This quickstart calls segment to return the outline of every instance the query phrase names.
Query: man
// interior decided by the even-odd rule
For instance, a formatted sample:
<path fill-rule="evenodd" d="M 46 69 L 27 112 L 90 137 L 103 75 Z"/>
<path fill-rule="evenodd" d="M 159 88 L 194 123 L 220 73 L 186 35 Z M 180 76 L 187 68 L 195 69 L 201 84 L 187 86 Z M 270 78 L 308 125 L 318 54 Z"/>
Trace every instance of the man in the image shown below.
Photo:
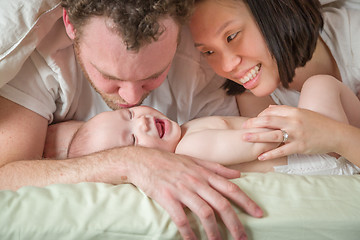
<path fill-rule="evenodd" d="M 235 239 L 245 236 L 245 231 L 226 197 L 231 199 L 251 215 L 260 217 L 263 212 L 239 188 L 225 179 L 239 176 L 238 172 L 210 163 L 153 149 L 134 147 L 117 148 L 78 158 L 64 160 L 42 159 L 48 125 L 64 122 L 66 127 L 62 134 L 66 137 L 66 130 L 73 124 L 67 120 L 87 120 L 98 113 L 113 109 L 126 108 L 143 103 L 156 108 L 180 124 L 194 118 L 207 115 L 237 115 L 235 99 L 226 96 L 220 87 L 222 83 L 204 63 L 194 47 L 187 30 L 180 27 L 187 19 L 192 1 L 170 1 L 62 0 L 63 10 L 56 0 L 38 0 L 38 4 L 19 1 L 0 3 L 9 7 L 4 20 L 19 17 L 8 24 L 19 22 L 25 23 L 39 13 L 27 12 L 19 16 L 15 14 L 24 9 L 41 9 L 47 12 L 29 24 L 30 29 L 13 31 L 5 28 L 3 32 L 8 32 L 4 47 L 20 33 L 20 40 L 8 48 L 2 56 L 1 75 L 8 78 L 2 81 L 3 86 L 0 90 L 0 155 L 0 188 L 15 190 L 25 185 L 43 186 L 55 183 L 100 182 L 114 184 L 133 183 L 167 210 L 184 238 L 189 239 L 195 238 L 183 209 L 185 205 L 198 215 L 210 239 L 220 238 L 216 225 L 215 212 L 217 212 Z"/>

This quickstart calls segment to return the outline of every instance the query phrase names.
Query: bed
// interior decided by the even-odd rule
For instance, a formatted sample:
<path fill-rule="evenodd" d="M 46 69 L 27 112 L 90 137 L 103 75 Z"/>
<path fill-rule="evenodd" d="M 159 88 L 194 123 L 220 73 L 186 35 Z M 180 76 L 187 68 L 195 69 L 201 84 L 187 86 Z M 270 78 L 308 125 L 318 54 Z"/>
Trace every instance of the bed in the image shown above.
<path fill-rule="evenodd" d="M 81 183 L 77 184 L 58 184 L 42 188 L 34 187 L 24 187 L 16 191 L 0 191 L 0 239 L 78 239 L 181 239 L 176 227 L 166 212 L 156 203 L 131 184 L 117 186 L 99 183 Z M 265 215 L 262 219 L 253 218 L 234 206 L 247 232 L 250 239 L 339 239 L 356 240 L 360 238 L 360 175 L 348 176 L 299 176 L 276 173 L 244 173 L 241 178 L 232 180 L 264 209 Z M 50 27 L 62 16 L 59 0 L 14 0 L 0 2 L 0 17 L 11 11 L 15 12 L 12 19 L 1 19 L 0 24 L 15 30 L 2 35 L 0 47 L 0 87 L 14 76 L 25 59 L 42 39 L 44 33 L 37 30 L 39 25 L 45 24 Z M 199 239 L 206 239 L 205 233 L 197 217 L 187 210 L 192 226 Z M 223 224 L 219 220 L 219 226 L 223 239 L 231 238 Z"/>
<path fill-rule="evenodd" d="M 44 188 L 32 187 L 24 187 L 16 191 L 0 191 L 0 239 L 67 239 L 85 240 L 94 239 L 181 239 L 175 225 L 171 220 L 168 214 L 155 202 L 131 184 L 117 186 L 99 183 L 81 183 L 77 184 L 64 184 L 52 185 Z M 243 213 L 238 207 L 234 206 L 240 219 L 245 226 L 249 239 L 265 239 L 304 240 L 338 239 L 355 240 L 360 239 L 360 175 L 350 176 L 300 176 L 277 173 L 246 173 L 241 177 L 232 181 L 238 185 L 263 208 L 265 215 L 262 219 L 257 219 Z M 199 239 L 206 239 L 205 233 L 197 217 L 187 210 L 192 227 Z M 229 233 L 219 220 L 219 227 L 223 239 L 231 239 Z"/>

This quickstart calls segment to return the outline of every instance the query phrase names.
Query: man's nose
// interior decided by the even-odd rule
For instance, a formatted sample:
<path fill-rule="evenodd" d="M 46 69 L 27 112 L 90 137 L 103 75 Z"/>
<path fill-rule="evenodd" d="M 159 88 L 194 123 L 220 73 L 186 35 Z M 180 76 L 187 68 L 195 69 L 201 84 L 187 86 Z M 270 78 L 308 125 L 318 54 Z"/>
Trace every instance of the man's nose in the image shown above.
<path fill-rule="evenodd" d="M 139 104 L 142 99 L 143 96 L 146 92 L 146 90 L 144 89 L 142 84 L 136 83 L 122 83 L 120 87 L 119 88 L 118 93 L 122 99 L 128 103 L 130 105 L 135 105 Z"/>

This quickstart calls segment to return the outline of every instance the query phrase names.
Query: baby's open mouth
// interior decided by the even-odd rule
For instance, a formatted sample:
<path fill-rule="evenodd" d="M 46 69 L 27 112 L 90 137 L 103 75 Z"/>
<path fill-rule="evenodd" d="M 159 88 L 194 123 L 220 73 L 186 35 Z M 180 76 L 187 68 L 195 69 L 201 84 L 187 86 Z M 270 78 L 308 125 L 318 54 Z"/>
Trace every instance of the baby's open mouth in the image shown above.
<path fill-rule="evenodd" d="M 164 121 L 160 119 L 156 119 L 155 122 L 155 124 L 157 128 L 158 134 L 159 132 L 159 136 L 161 139 L 164 135 L 165 131 L 165 125 Z"/>

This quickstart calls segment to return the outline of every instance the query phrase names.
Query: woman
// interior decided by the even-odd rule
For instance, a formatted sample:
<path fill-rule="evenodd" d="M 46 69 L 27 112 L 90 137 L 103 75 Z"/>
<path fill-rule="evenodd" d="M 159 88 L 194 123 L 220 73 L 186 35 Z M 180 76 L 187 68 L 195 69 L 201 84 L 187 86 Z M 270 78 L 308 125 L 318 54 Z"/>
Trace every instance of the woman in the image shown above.
<path fill-rule="evenodd" d="M 217 73 L 231 80 L 226 83 L 225 87 L 230 94 L 243 93 L 237 96 L 238 103 L 241 114 L 245 116 L 255 116 L 268 106 L 275 103 L 294 106 L 298 106 L 298 102 L 304 83 L 311 77 L 319 75 L 326 75 L 341 81 L 357 94 L 360 88 L 360 58 L 355 53 L 360 48 L 355 45 L 359 36 L 356 24 L 360 23 L 359 10 L 345 9 L 344 3 L 337 2 L 321 7 L 318 0 L 294 0 L 290 1 L 268 0 L 263 1 L 251 0 L 228 0 L 224 1 L 214 0 L 198 0 L 195 10 L 190 22 L 191 31 L 197 48 L 204 54 L 210 64 Z M 267 110 L 257 119 L 248 120 L 244 127 L 269 127 L 277 130 L 265 133 L 248 134 L 244 138 L 249 141 L 280 142 L 286 139 L 286 143 L 278 148 L 260 156 L 261 160 L 297 153 L 322 153 L 334 151 L 347 156 L 340 149 L 328 147 L 333 145 L 336 141 L 327 139 L 313 146 L 304 147 L 298 144 L 312 139 L 302 139 L 304 129 L 299 126 L 291 125 L 291 121 L 279 121 L 281 115 L 274 116 L 274 110 Z M 347 111 L 349 123 L 359 127 L 358 117 L 351 117 L 352 112 Z M 337 127 L 349 127 L 345 124 L 337 124 Z M 348 158 L 356 164 L 360 164 L 356 159 Z M 324 127 L 324 131 L 328 132 L 330 128 Z M 334 123 L 328 119 L 327 124 Z M 317 122 L 311 122 L 312 127 Z M 312 136 L 308 132 L 306 136 Z"/>

